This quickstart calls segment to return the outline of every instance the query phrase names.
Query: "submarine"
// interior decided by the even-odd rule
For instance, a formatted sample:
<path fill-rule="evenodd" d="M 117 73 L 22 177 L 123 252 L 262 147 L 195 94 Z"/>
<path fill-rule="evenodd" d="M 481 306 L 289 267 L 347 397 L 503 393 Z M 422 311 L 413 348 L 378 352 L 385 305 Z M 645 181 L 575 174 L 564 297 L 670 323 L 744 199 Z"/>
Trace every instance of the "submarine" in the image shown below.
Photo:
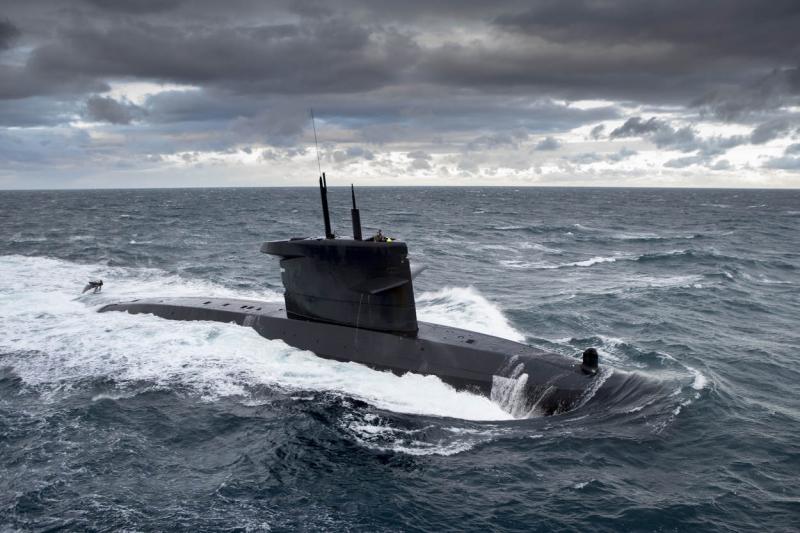
<path fill-rule="evenodd" d="M 352 184 L 352 238 L 338 238 L 331 229 L 326 175 L 321 173 L 319 185 L 325 235 L 318 238 L 293 238 L 263 243 L 259 251 L 278 258 L 284 290 L 284 303 L 217 297 L 173 297 L 139 299 L 102 306 L 98 312 L 120 311 L 135 314 L 149 314 L 169 320 L 224 322 L 252 328 L 266 339 L 279 339 L 296 348 L 310 351 L 322 358 L 362 364 L 379 371 L 390 371 L 398 375 L 410 373 L 435 376 L 457 389 L 487 396 L 516 418 L 565 413 L 585 404 L 627 396 L 641 388 L 642 379 L 630 373 L 600 367 L 596 348 L 587 348 L 579 359 L 549 352 L 528 345 L 481 333 L 417 320 L 413 281 L 421 269 L 411 268 L 406 242 L 380 236 L 363 239 L 359 209 Z"/>

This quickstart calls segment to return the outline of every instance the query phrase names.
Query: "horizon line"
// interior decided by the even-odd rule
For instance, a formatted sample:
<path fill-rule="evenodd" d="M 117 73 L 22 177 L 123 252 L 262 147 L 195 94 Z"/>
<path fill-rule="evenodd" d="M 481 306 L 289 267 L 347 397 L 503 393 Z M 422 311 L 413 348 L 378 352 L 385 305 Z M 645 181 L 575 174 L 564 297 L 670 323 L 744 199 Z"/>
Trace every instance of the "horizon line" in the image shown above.
<path fill-rule="evenodd" d="M 800 186 L 794 187 L 734 187 L 718 186 L 714 187 L 694 186 L 646 186 L 628 185 L 624 186 L 616 185 L 516 185 L 374 185 L 359 185 L 359 188 L 450 188 L 455 189 L 478 188 L 496 188 L 519 189 L 523 188 L 554 189 L 614 189 L 627 190 L 631 189 L 650 190 L 703 190 L 758 191 L 800 191 Z M 7 192 L 51 192 L 74 191 L 78 192 L 95 191 L 118 191 L 191 190 L 214 189 L 298 189 L 317 188 L 317 184 L 311 185 L 247 185 L 188 186 L 140 187 L 73 187 L 51 188 L 0 188 L 0 193 Z M 331 185 L 330 188 L 349 188 L 351 184 L 345 185 Z"/>

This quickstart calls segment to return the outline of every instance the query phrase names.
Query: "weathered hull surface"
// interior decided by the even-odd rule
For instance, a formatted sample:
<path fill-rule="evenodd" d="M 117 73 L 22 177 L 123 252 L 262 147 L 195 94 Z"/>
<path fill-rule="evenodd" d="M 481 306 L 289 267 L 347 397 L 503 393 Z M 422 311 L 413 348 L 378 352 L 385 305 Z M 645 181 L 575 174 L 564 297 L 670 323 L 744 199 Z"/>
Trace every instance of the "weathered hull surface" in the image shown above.
<path fill-rule="evenodd" d="M 153 298 L 106 305 L 99 312 L 126 311 L 133 314 L 152 314 L 166 319 L 189 321 L 214 321 L 251 327 L 266 339 L 279 339 L 296 348 L 311 351 L 322 358 L 359 363 L 378 370 L 389 370 L 397 374 L 409 372 L 436 376 L 458 389 L 470 390 L 490 397 L 516 416 L 565 412 L 591 399 L 607 396 L 609 391 L 619 390 L 628 378 L 622 373 L 602 372 L 593 375 L 582 372 L 579 361 L 508 340 L 461 329 L 421 322 L 416 336 L 408 336 L 319 322 L 287 319 L 284 304 L 228 298 Z"/>

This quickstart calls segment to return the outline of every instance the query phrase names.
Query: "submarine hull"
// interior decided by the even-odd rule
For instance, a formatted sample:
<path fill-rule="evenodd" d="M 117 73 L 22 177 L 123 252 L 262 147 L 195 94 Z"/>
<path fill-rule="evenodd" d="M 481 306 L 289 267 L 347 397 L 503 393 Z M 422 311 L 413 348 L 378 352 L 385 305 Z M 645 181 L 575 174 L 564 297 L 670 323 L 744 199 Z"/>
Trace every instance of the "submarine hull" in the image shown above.
<path fill-rule="evenodd" d="M 320 357 L 339 361 L 360 363 L 377 370 L 388 370 L 399 375 L 409 372 L 437 376 L 444 382 L 460 390 L 467 390 L 487 396 L 496 401 L 514 416 L 548 415 L 568 411 L 586 402 L 603 387 L 614 386 L 614 372 L 584 373 L 578 361 L 508 340 L 457 328 L 421 322 L 416 337 L 321 322 L 287 318 L 284 304 L 240 299 L 183 297 L 142 299 L 106 305 L 98 312 L 119 311 L 135 314 L 150 314 L 166 319 L 188 321 L 214 321 L 251 327 L 266 339 L 279 339 L 296 348 L 311 351 Z"/>

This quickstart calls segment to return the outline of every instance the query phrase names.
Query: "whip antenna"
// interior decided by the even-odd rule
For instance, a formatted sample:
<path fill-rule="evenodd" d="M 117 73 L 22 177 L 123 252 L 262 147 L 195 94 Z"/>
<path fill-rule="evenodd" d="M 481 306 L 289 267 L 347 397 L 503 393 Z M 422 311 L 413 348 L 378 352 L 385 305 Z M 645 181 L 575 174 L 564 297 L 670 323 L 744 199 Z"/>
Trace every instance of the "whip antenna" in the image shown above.
<path fill-rule="evenodd" d="M 310 115 L 312 123 L 312 127 L 314 134 L 314 138 L 315 142 L 316 152 L 318 163 L 318 167 L 320 175 L 322 175 L 320 157 L 316 130 L 315 125 L 315 120 L 313 110 L 313 108 L 310 108 Z"/>

